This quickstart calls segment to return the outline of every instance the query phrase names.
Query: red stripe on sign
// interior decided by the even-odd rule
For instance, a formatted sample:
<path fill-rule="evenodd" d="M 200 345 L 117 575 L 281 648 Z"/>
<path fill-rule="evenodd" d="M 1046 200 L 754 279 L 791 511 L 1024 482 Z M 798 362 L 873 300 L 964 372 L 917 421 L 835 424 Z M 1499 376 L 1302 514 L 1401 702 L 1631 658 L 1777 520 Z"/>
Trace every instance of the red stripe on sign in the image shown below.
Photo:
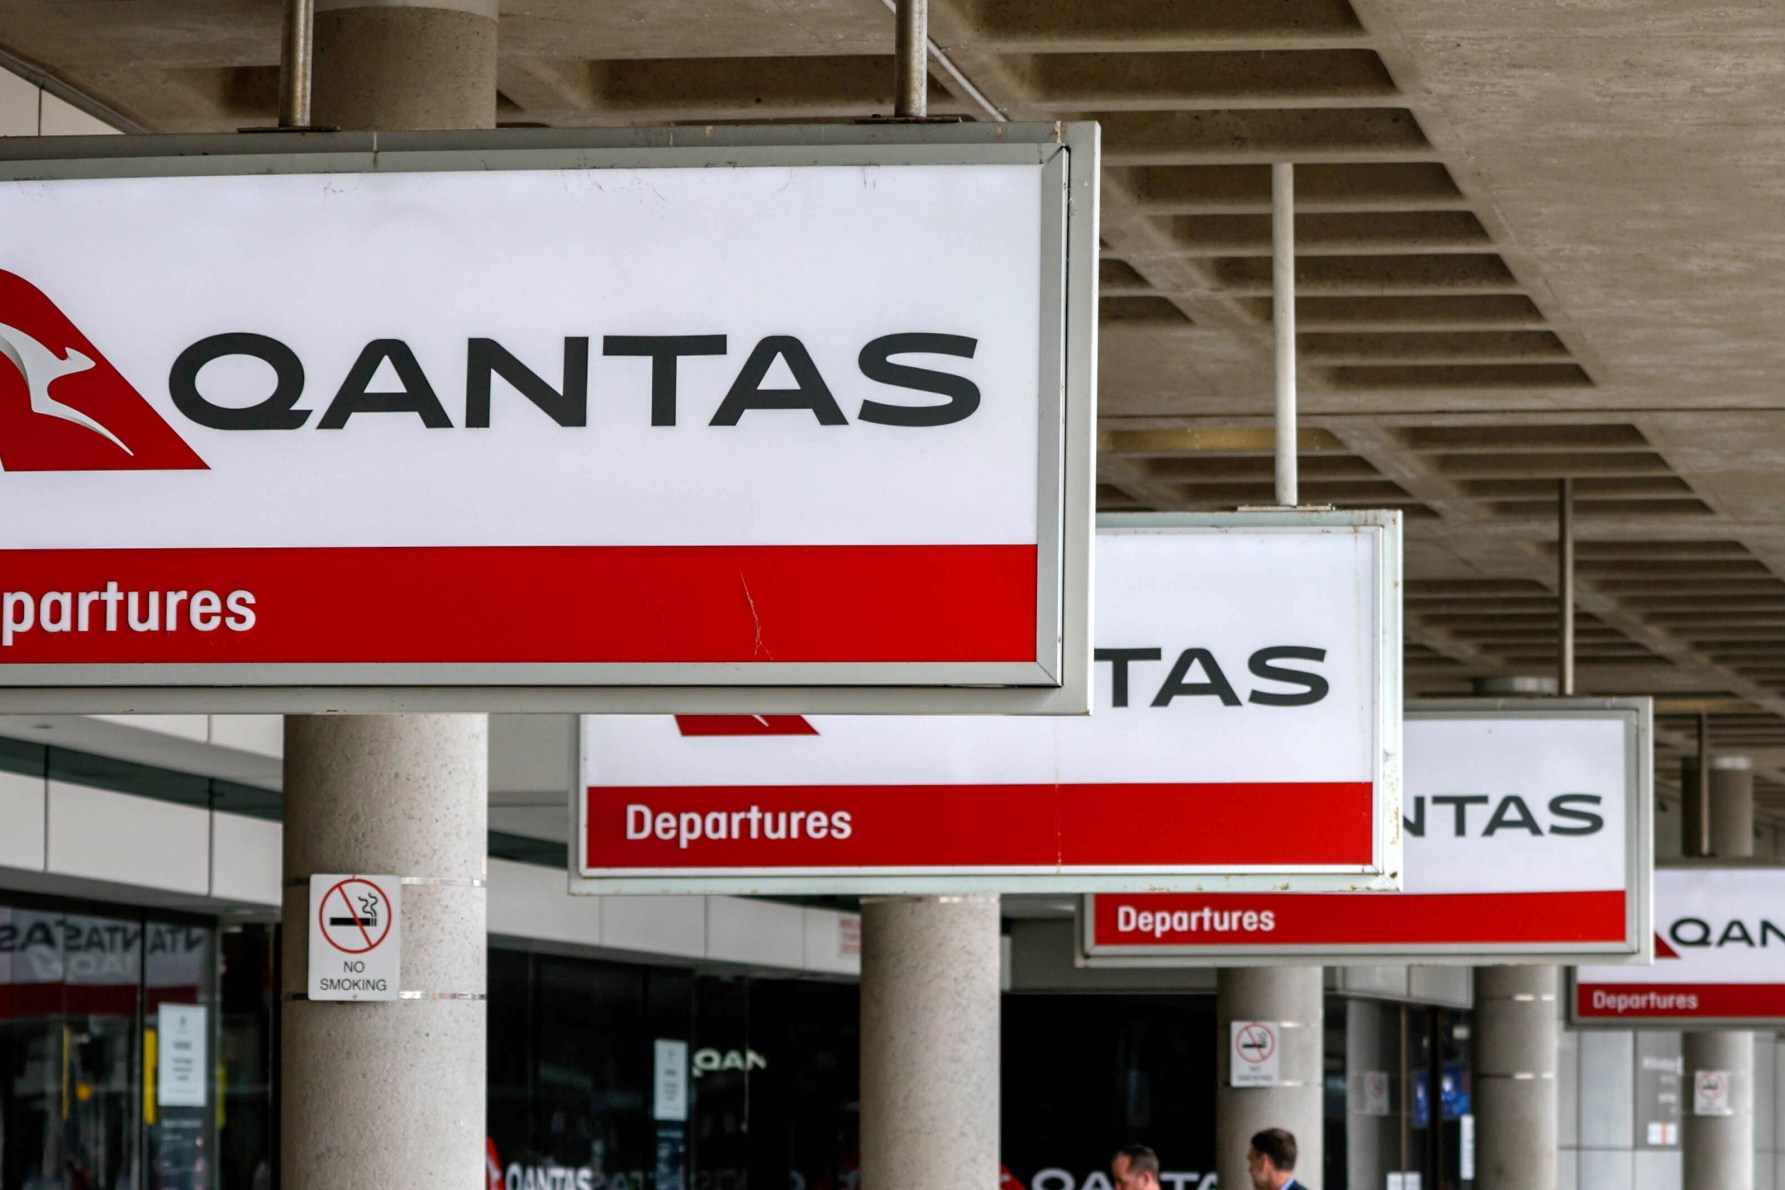
<path fill-rule="evenodd" d="M 1620 890 L 1558 893 L 1480 894 L 1198 894 L 1098 895 L 1094 901 L 1094 944 L 1101 946 L 1152 946 L 1177 948 L 1306 945 L 1375 945 L 1504 944 L 1620 942 L 1626 937 L 1626 894 Z"/>
<path fill-rule="evenodd" d="M 1035 660 L 1037 553 L 1035 546 L 541 547 L 0 551 L 0 663 L 243 663 L 520 662 L 620 663 L 757 662 L 1022 662 Z"/>
<path fill-rule="evenodd" d="M 1769 1019 L 1785 1018 L 1785 985 L 1759 984 L 1583 984 L 1576 985 L 1577 1014 L 1583 1018 L 1604 1019 L 1639 1018 L 1690 1019 L 1696 1018 Z"/>
<path fill-rule="evenodd" d="M 587 868 L 606 870 L 731 868 L 782 870 L 814 868 L 1178 865 L 1366 865 L 1372 860 L 1370 783 L 1265 784 L 878 786 L 597 787 L 586 790 Z"/>
<path fill-rule="evenodd" d="M 801 715 L 678 715 L 674 717 L 680 734 L 685 737 L 794 736 L 817 736 L 817 729 Z"/>

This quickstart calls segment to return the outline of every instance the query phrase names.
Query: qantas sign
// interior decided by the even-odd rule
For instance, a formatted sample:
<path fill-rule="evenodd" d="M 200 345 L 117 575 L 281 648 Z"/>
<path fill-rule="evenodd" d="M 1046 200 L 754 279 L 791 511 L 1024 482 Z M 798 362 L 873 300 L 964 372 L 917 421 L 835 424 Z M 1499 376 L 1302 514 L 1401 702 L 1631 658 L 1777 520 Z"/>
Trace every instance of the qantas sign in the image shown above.
<path fill-rule="evenodd" d="M 1099 965 L 1305 961 L 1309 955 L 1343 956 L 1349 962 L 1557 961 L 1568 956 L 1638 958 L 1646 954 L 1651 931 L 1648 898 L 1652 787 L 1649 756 L 1650 706 L 1646 700 L 1567 700 L 1482 704 L 1430 702 L 1410 705 L 1405 724 L 1404 892 L 1397 894 L 1238 894 L 1100 895 L 1087 899 L 1082 923 L 1087 961 Z"/>
<path fill-rule="evenodd" d="M 1576 969 L 1570 1008 L 1576 1023 L 1622 1026 L 1706 1022 L 1769 1028 L 1785 1025 L 1785 888 L 1785 868 L 1765 863 L 1692 862 L 1659 868 L 1655 874 L 1655 965 L 1643 968 L 1583 966 Z"/>
<path fill-rule="evenodd" d="M 408 687 L 477 686 L 626 691 L 676 710 L 697 696 L 640 692 L 675 687 L 842 688 L 841 700 L 1083 712 L 1090 678 L 1083 585 L 1065 583 L 1066 555 L 1089 548 L 1089 474 L 1065 473 L 1068 437 L 1091 435 L 1089 373 L 1065 347 L 1071 319 L 1090 332 L 1095 292 L 1059 289 L 1070 241 L 1096 248 L 1083 211 L 1062 217 L 1070 176 L 1058 126 L 959 148 L 948 168 L 912 165 L 883 145 L 838 146 L 850 164 L 750 167 L 718 138 L 663 165 L 602 164 L 596 149 L 563 150 L 564 167 L 504 168 L 496 155 L 364 155 L 362 172 L 296 173 L 257 157 L 231 174 L 232 141 L 194 159 L 146 160 L 141 177 L 46 179 L 40 162 L 0 194 L 0 514 L 0 688 Z"/>
<path fill-rule="evenodd" d="M 1399 710 L 1398 627 L 1396 514 L 1231 514 L 1190 525 L 1159 517 L 1107 518 L 1096 542 L 1097 628 L 1094 713 L 1090 718 L 836 716 L 584 717 L 576 887 L 583 891 L 822 889 L 857 891 L 966 888 L 989 878 L 1006 890 L 1392 886 L 1397 883 Z"/>

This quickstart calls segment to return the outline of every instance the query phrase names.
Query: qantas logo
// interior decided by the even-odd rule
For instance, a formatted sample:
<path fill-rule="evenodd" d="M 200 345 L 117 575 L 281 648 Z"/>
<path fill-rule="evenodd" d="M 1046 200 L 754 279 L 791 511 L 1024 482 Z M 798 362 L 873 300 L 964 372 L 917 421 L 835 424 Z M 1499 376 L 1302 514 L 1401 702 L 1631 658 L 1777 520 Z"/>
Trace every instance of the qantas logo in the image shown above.
<path fill-rule="evenodd" d="M 0 471 L 204 470 L 207 466 L 45 294 L 19 276 L 0 269 Z"/>

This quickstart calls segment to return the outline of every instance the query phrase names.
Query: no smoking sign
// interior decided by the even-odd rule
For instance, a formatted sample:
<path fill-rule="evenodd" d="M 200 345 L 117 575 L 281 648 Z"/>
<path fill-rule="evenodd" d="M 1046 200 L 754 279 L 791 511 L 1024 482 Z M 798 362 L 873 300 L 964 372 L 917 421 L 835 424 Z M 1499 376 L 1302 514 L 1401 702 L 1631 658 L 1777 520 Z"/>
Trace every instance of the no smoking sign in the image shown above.
<path fill-rule="evenodd" d="M 1707 1070 L 1694 1071 L 1694 1114 L 1700 1116 L 1726 1116 L 1734 1114 L 1731 1092 L 1732 1075 L 1730 1071 Z"/>
<path fill-rule="evenodd" d="M 1281 1025 L 1277 1022 L 1233 1021 L 1230 1026 L 1230 1087 L 1259 1087 L 1280 1085 L 1280 1045 Z"/>
<path fill-rule="evenodd" d="M 400 964 L 400 881 L 394 876 L 319 874 L 310 877 L 309 1000 L 374 1001 L 398 999 Z"/>

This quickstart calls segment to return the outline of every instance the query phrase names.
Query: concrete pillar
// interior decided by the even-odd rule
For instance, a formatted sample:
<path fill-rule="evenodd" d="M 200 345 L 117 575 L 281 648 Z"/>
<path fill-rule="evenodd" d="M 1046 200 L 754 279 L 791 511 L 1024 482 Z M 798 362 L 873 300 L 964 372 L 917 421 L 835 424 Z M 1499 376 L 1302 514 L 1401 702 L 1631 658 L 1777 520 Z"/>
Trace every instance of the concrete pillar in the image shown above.
<path fill-rule="evenodd" d="M 1296 1136 L 1299 1152 L 1297 1174 L 1311 1184 L 1323 1185 L 1323 970 L 1318 967 L 1223 968 L 1217 972 L 1217 1033 L 1216 1155 L 1218 1183 L 1225 1188 L 1250 1186 L 1246 1160 L 1250 1136 L 1269 1127 L 1285 1128 Z M 1281 1085 L 1273 1087 L 1230 1087 L 1232 1061 L 1231 1023 L 1253 1021 L 1279 1024 Z"/>
<path fill-rule="evenodd" d="M 1558 1180 L 1558 1103 L 1557 1066 L 1561 973 L 1557 967 L 1476 967 L 1474 974 L 1474 1113 L 1476 1121 L 1476 1187 L 1480 1190 L 1555 1190 Z M 1558 680 L 1540 677 L 1478 678 L 1474 693 L 1485 696 L 1555 696 L 1561 691 Z"/>
<path fill-rule="evenodd" d="M 1557 1185 L 1557 1058 L 1559 970 L 1552 966 L 1476 968 L 1474 987 L 1475 1039 L 1473 1081 L 1476 1119 L 1477 1190 L 1554 1190 Z"/>
<path fill-rule="evenodd" d="M 315 0 L 313 125 L 356 130 L 400 130 L 491 128 L 496 118 L 497 0 Z"/>
<path fill-rule="evenodd" d="M 1754 1049 L 1752 1033 L 1728 1030 L 1698 1030 L 1683 1034 L 1684 1076 L 1683 1097 L 1692 1096 L 1697 1071 L 1729 1072 L 1731 1116 L 1698 1116 L 1689 1098 L 1684 1105 L 1682 1138 L 1684 1185 L 1755 1190 Z M 1752 765 L 1748 757 L 1711 755 L 1706 816 L 1686 815 L 1687 855 L 1694 854 L 1693 843 L 1701 844 L 1702 852 L 1721 858 L 1747 858 L 1754 854 Z"/>
<path fill-rule="evenodd" d="M 1346 1144 L 1347 1186 L 1375 1188 L 1386 1184 L 1386 1175 L 1403 1169 L 1400 1142 L 1400 1112 L 1408 1103 L 1409 1090 L 1401 1080 L 1400 1006 L 1363 999 L 1352 999 L 1345 1006 L 1347 1091 Z M 1365 1080 L 1373 1074 L 1386 1075 L 1390 1089 L 1388 1114 L 1370 1114 L 1367 1094 Z M 1315 1169 L 1305 1171 L 1309 1181 L 1315 1181 Z"/>
<path fill-rule="evenodd" d="M 1756 853 L 1752 761 L 1748 756 L 1712 755 L 1708 806 L 1702 801 L 1697 757 L 1683 756 L 1681 767 L 1682 801 L 1682 851 L 1684 855 L 1735 858 L 1753 857 Z"/>
<path fill-rule="evenodd" d="M 860 1137 L 862 1183 L 877 1190 L 935 1190 L 939 1187 L 996 1187 L 1000 1169 L 1000 914 L 997 894 L 869 898 L 862 905 Z"/>
<path fill-rule="evenodd" d="M 284 990 L 282 1054 L 282 1185 L 288 1190 L 335 1190 L 347 1186 L 469 1186 L 483 1168 L 485 1143 L 486 975 L 487 716 L 288 716 L 284 768 Z M 308 980 L 309 878 L 314 873 L 387 874 L 402 877 L 400 988 L 406 999 L 378 1003 L 311 1002 L 302 998 Z"/>
<path fill-rule="evenodd" d="M 1755 1190 L 1754 1064 L 1754 1036 L 1751 1032 L 1728 1030 L 1696 1030 L 1683 1034 L 1683 1055 L 1686 1074 L 1681 1096 L 1685 1097 L 1682 1133 L 1683 1184 L 1688 1187 L 1715 1187 L 1719 1190 Z M 1727 1071 L 1730 1076 L 1730 1104 L 1733 1114 L 1725 1116 L 1698 1116 L 1693 1110 L 1693 1089 L 1696 1071 Z"/>
<path fill-rule="evenodd" d="M 288 717 L 284 758 L 284 976 L 281 1183 L 288 1190 L 334 1190 L 348 1186 L 462 1186 L 478 1183 L 485 1165 L 486 974 L 487 715 Z M 349 129 L 481 128 L 493 126 L 496 100 L 496 0 L 315 0 L 312 123 Z M 401 989 L 406 998 L 387 1003 L 312 1003 L 297 997 L 307 988 L 308 876 L 317 872 L 388 874 L 403 878 Z"/>

